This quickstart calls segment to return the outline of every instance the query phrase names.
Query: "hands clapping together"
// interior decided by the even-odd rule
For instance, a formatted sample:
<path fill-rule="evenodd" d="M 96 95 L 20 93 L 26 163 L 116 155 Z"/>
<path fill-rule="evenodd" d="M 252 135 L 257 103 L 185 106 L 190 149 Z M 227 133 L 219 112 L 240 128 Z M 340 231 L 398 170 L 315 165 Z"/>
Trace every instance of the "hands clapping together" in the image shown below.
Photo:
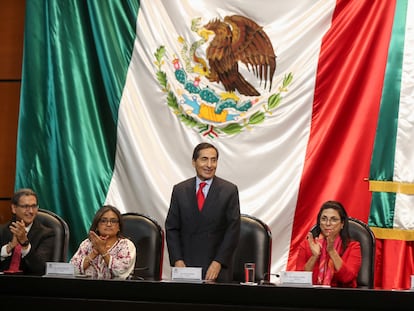
<path fill-rule="evenodd" d="M 94 253 L 95 253 L 95 257 L 99 254 L 104 254 L 107 252 L 107 248 L 106 244 L 107 244 L 108 235 L 106 236 L 100 236 L 93 231 L 90 231 L 89 234 L 89 238 L 92 244 Z"/>

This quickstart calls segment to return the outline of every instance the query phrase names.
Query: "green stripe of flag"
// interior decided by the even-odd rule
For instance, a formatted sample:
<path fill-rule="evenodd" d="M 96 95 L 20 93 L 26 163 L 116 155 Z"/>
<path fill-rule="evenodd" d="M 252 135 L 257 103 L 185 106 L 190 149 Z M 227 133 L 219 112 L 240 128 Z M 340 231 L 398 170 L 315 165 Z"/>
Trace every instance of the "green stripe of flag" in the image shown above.
<path fill-rule="evenodd" d="M 94 213 L 104 201 L 112 175 L 115 158 L 118 109 L 133 48 L 139 0 L 120 1 L 80 0 L 66 1 L 46 0 L 31 0 L 26 3 L 26 18 L 20 114 L 19 118 L 15 188 L 30 187 L 38 192 L 40 206 L 58 213 L 68 221 L 71 231 L 71 250 L 78 246 L 79 242 L 84 239 Z"/>
<path fill-rule="evenodd" d="M 384 86 L 380 110 L 377 130 L 370 170 L 370 180 L 393 181 L 397 127 L 398 129 L 398 119 L 400 95 L 401 82 L 404 47 L 407 0 L 398 0 L 396 4 L 396 9 L 389 50 L 384 82 Z M 369 225 L 374 227 L 393 228 L 394 211 L 396 194 L 385 192 L 373 192 L 369 220 Z"/>

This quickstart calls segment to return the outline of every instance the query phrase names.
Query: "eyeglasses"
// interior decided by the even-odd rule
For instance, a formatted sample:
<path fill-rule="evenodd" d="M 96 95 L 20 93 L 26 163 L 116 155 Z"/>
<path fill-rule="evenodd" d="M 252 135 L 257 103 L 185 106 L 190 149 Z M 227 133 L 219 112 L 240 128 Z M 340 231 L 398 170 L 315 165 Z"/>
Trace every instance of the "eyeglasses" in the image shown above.
<path fill-rule="evenodd" d="M 321 217 L 320 222 L 325 224 L 329 223 L 328 222 L 332 224 L 336 224 L 341 221 L 341 219 L 336 217 L 329 218 L 325 217 Z"/>
<path fill-rule="evenodd" d="M 26 205 L 17 204 L 17 206 L 26 210 L 33 209 L 34 209 L 34 210 L 39 208 L 39 205 L 37 204 L 30 205 L 26 204 Z"/>
<path fill-rule="evenodd" d="M 103 218 L 99 220 L 99 223 L 104 224 L 106 225 L 110 223 L 112 226 L 112 224 L 116 224 L 119 223 L 119 220 L 114 218 L 109 219 L 105 218 Z"/>

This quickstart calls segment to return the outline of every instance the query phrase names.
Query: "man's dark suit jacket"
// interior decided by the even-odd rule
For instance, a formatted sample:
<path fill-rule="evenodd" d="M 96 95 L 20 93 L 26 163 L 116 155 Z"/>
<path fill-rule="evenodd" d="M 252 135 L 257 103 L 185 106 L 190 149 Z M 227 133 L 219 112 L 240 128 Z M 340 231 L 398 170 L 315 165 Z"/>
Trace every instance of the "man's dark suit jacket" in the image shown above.
<path fill-rule="evenodd" d="M 221 263 L 222 267 L 217 282 L 231 282 L 233 278 L 233 266 L 234 252 L 238 244 L 240 233 L 240 209 L 238 189 L 236 185 L 218 177 L 214 177 L 201 213 L 198 209 L 196 195 L 196 178 L 194 177 L 177 184 L 173 188 L 169 210 L 165 224 L 167 245 L 171 267 L 178 260 L 184 260 L 187 267 L 202 267 L 202 274 L 203 280 L 210 263 L 214 260 Z"/>
<path fill-rule="evenodd" d="M 27 236 L 30 242 L 31 246 L 30 252 L 21 260 L 20 267 L 24 274 L 33 275 L 41 275 L 45 274 L 46 262 L 51 260 L 52 262 L 54 245 L 54 232 L 52 229 L 45 226 L 35 219 Z M 0 227 L 0 247 L 8 243 L 12 238 L 12 234 L 9 228 L 10 222 Z M 0 271 L 8 270 L 12 256 L 10 256 L 0 262 Z"/>

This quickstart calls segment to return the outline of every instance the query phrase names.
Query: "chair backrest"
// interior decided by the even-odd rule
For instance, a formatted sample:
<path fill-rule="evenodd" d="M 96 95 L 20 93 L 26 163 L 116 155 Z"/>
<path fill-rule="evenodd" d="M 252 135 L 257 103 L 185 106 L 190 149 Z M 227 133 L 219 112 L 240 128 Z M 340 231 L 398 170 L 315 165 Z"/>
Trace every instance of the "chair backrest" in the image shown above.
<path fill-rule="evenodd" d="M 256 283 L 262 280 L 269 281 L 270 279 L 271 256 L 272 244 L 272 236 L 270 228 L 264 222 L 253 216 L 242 214 L 241 216 L 240 239 L 235 252 L 234 263 L 233 280 L 239 282 L 245 282 L 244 263 L 252 262 L 256 264 L 255 277 Z"/>
<path fill-rule="evenodd" d="M 160 225 L 153 219 L 148 216 L 132 212 L 122 214 L 123 224 L 123 231 L 124 235 L 132 240 L 136 247 L 137 254 L 134 272 L 132 279 L 158 280 L 162 280 L 162 270 L 164 246 L 164 232 Z"/>
<path fill-rule="evenodd" d="M 70 235 L 69 228 L 65 220 L 61 217 L 53 212 L 43 209 L 39 209 L 36 219 L 37 219 L 45 226 L 53 229 L 55 233 L 54 249 L 52 261 L 57 262 L 66 262 L 67 258 L 69 243 L 69 239 Z"/>
<path fill-rule="evenodd" d="M 367 224 L 357 219 L 353 218 L 349 218 L 349 231 L 351 239 L 353 239 L 360 242 L 361 250 L 361 254 L 362 258 L 361 267 L 358 275 L 357 284 L 359 288 L 374 288 L 374 281 L 375 259 L 375 237 L 372 231 Z"/>

